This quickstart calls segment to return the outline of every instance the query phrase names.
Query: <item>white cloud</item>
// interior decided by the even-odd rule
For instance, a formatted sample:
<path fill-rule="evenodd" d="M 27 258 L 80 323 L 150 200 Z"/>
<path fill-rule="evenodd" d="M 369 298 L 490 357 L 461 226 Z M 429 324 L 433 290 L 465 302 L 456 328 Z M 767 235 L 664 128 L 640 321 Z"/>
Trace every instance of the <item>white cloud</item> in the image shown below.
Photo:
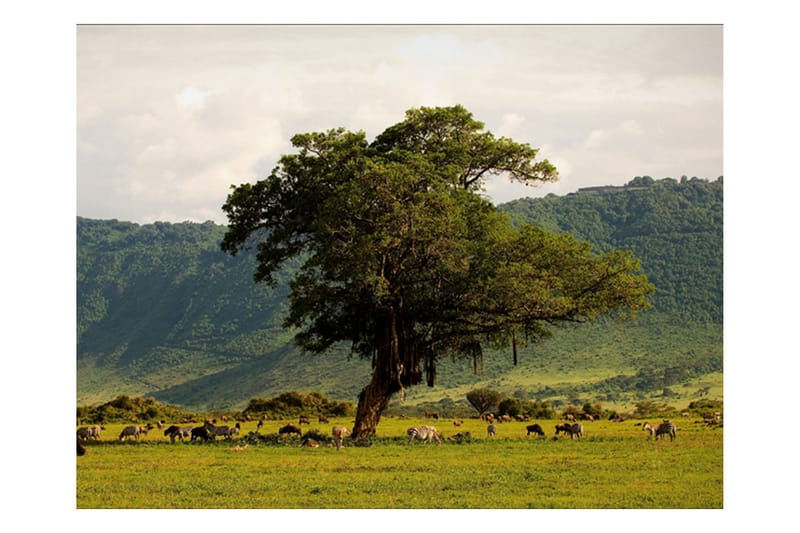
<path fill-rule="evenodd" d="M 190 110 L 197 109 L 202 109 L 207 93 L 195 87 L 186 87 L 176 96 L 178 104 L 181 108 Z"/>
<path fill-rule="evenodd" d="M 251 181 L 271 170 L 280 155 L 291 150 L 289 138 L 296 133 L 342 127 L 365 131 L 370 138 L 404 118 L 405 109 L 418 106 L 463 104 L 494 133 L 541 148 L 540 157 L 553 161 L 561 172 L 560 182 L 535 188 L 513 185 L 502 179 L 487 185 L 487 193 L 498 202 L 521 196 L 571 192 L 579 186 L 624 182 L 636 175 L 693 175 L 715 177 L 722 174 L 722 124 L 721 29 L 688 27 L 496 26 L 147 26 L 78 27 L 77 121 L 78 215 L 139 221 L 158 216 L 224 222 L 220 208 L 231 184 Z"/>

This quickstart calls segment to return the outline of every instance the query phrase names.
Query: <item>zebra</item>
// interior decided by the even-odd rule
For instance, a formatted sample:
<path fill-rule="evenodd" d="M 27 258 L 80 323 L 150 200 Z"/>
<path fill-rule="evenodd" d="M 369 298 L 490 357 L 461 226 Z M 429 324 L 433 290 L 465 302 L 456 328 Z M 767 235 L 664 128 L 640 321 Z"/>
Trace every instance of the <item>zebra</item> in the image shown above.
<path fill-rule="evenodd" d="M 334 426 L 332 429 L 332 433 L 335 445 L 337 450 L 343 446 L 343 438 L 351 433 L 350 430 L 343 426 Z"/>
<path fill-rule="evenodd" d="M 170 441 L 174 443 L 175 439 L 179 438 L 182 442 L 184 438 L 191 437 L 191 433 L 193 428 L 192 426 L 185 426 L 181 427 L 176 425 L 172 425 L 164 431 L 164 435 L 170 437 Z"/>
<path fill-rule="evenodd" d="M 669 435 L 670 441 L 674 441 L 676 434 L 676 427 L 674 423 L 669 420 L 665 420 L 655 428 L 654 434 L 655 438 L 662 439 L 664 438 L 664 435 Z"/>
<path fill-rule="evenodd" d="M 119 436 L 119 440 L 125 440 L 130 437 L 136 437 L 134 438 L 139 441 L 140 435 L 146 435 L 147 431 L 146 427 L 134 426 L 126 426 L 122 431 Z"/>
<path fill-rule="evenodd" d="M 652 426 L 649 422 L 645 422 L 643 425 L 642 430 L 644 431 L 648 431 L 649 433 L 648 439 L 651 437 L 655 438 L 657 426 Z"/>
<path fill-rule="evenodd" d="M 437 429 L 432 426 L 413 426 L 407 429 L 407 433 L 409 437 L 408 444 L 411 444 L 415 438 L 428 442 L 435 439 L 437 446 L 441 445 L 440 437 Z"/>
<path fill-rule="evenodd" d="M 204 426 L 210 431 L 213 436 L 220 436 L 226 439 L 231 439 L 233 435 L 239 432 L 240 427 L 240 423 L 237 422 L 233 429 L 226 425 L 220 426 L 216 426 L 210 423 L 205 422 Z"/>
<path fill-rule="evenodd" d="M 487 427 L 487 432 L 489 437 L 494 437 L 496 434 L 497 429 L 495 424 L 489 424 Z"/>

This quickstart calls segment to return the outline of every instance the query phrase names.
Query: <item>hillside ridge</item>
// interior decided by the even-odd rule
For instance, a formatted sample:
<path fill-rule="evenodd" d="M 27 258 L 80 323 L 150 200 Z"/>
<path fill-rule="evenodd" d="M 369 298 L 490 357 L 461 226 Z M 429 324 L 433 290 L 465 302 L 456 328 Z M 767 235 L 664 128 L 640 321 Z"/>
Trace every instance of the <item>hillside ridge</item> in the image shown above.
<path fill-rule="evenodd" d="M 292 344 L 293 333 L 281 327 L 292 267 L 283 272 L 275 289 L 253 283 L 255 261 L 251 253 L 228 256 L 218 248 L 226 227 L 211 222 L 142 224 L 77 217 L 77 402 L 81 404 L 105 402 L 119 394 L 146 395 L 188 408 L 221 408 L 245 404 L 252 397 L 270 397 L 288 390 L 318 391 L 336 399 L 352 401 L 369 377 L 369 362 L 350 358 L 344 345 L 324 357 L 301 354 Z M 421 399 L 452 398 L 465 388 L 484 382 L 514 388 L 519 394 L 563 396 L 577 393 L 608 397 L 642 394 L 644 390 L 622 391 L 633 386 L 618 375 L 645 377 L 647 368 L 662 376 L 667 369 L 681 368 L 682 380 L 696 379 L 701 369 L 722 370 L 722 178 L 712 182 L 695 178 L 679 180 L 638 177 L 625 187 L 541 198 L 520 199 L 498 206 L 516 223 L 533 223 L 553 232 L 569 232 L 601 252 L 612 248 L 631 249 L 641 260 L 643 270 L 657 287 L 653 311 L 626 325 L 610 323 L 565 332 L 556 339 L 525 348 L 518 367 L 512 367 L 505 354 L 489 354 L 483 374 L 475 375 L 467 362 L 456 360 L 445 363 L 437 388 L 423 387 L 410 395 Z M 650 393 L 670 386 L 656 381 L 649 384 Z M 598 384 L 595 389 L 577 386 L 585 380 Z M 636 342 L 624 337 L 635 331 Z"/>

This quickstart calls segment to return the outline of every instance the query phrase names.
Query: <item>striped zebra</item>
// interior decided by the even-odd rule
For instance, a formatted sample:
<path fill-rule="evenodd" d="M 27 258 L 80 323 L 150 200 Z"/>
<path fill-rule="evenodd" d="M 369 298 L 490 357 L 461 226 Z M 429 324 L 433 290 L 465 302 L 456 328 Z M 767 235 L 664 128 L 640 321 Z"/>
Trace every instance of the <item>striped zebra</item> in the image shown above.
<path fill-rule="evenodd" d="M 676 434 L 676 427 L 674 423 L 669 420 L 665 420 L 655 428 L 654 436 L 659 439 L 663 439 L 665 435 L 669 435 L 670 441 L 674 441 Z"/>
<path fill-rule="evenodd" d="M 657 426 L 652 426 L 649 422 L 645 422 L 643 425 L 642 430 L 644 431 L 648 431 L 649 433 L 648 439 L 651 437 L 655 438 Z"/>
<path fill-rule="evenodd" d="M 426 442 L 431 442 L 431 440 L 435 440 L 438 447 L 441 443 L 440 437 L 437 429 L 432 426 L 413 426 L 407 429 L 407 433 L 409 437 L 408 444 L 411 444 L 415 438 L 422 440 Z"/>
<path fill-rule="evenodd" d="M 164 431 L 164 436 L 168 436 L 173 444 L 176 438 L 180 439 L 182 442 L 186 438 L 191 438 L 191 433 L 194 426 L 182 426 L 172 425 Z"/>

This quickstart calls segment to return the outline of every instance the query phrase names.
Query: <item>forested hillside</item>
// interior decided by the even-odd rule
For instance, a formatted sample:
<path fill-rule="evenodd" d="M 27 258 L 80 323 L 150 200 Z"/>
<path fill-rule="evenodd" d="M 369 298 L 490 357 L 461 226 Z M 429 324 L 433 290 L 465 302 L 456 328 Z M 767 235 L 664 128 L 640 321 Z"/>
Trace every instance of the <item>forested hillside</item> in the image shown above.
<path fill-rule="evenodd" d="M 518 200 L 501 206 L 515 221 L 533 223 L 551 231 L 571 233 L 578 238 L 592 243 L 598 251 L 606 251 L 613 248 L 631 250 L 640 258 L 644 270 L 657 288 L 655 307 L 660 311 L 681 316 L 691 320 L 721 322 L 723 306 L 723 184 L 721 178 L 713 182 L 692 178 L 654 180 L 648 177 L 637 177 L 624 187 L 610 188 L 606 192 L 586 191 L 559 197 L 551 195 L 545 198 Z"/>
<path fill-rule="evenodd" d="M 149 395 L 168 403 L 197 409 L 242 406 L 252 397 L 271 397 L 289 390 L 318 391 L 337 399 L 352 401 L 369 378 L 369 361 L 349 360 L 346 346 L 327 356 L 302 355 L 291 345 L 292 333 L 280 327 L 288 291 L 286 274 L 274 290 L 252 283 L 254 259 L 246 253 L 232 258 L 218 249 L 226 228 L 212 223 L 147 224 L 77 218 L 77 399 L 79 404 L 101 403 L 122 394 Z M 470 387 L 486 383 L 520 396 L 562 398 L 580 395 L 607 400 L 663 393 L 670 387 L 722 369 L 722 179 L 712 182 L 698 179 L 656 180 L 639 177 L 623 188 L 517 201 L 501 206 L 516 222 L 534 223 L 552 231 L 568 231 L 602 251 L 614 248 L 631 249 L 641 259 L 643 270 L 657 287 L 654 309 L 630 324 L 607 323 L 566 331 L 545 342 L 522 350 L 518 367 L 513 367 L 506 354 L 488 354 L 483 374 L 474 375 L 471 362 L 455 360 L 441 369 L 439 382 L 435 388 L 418 387 L 411 391 L 410 399 L 455 401 Z"/>

